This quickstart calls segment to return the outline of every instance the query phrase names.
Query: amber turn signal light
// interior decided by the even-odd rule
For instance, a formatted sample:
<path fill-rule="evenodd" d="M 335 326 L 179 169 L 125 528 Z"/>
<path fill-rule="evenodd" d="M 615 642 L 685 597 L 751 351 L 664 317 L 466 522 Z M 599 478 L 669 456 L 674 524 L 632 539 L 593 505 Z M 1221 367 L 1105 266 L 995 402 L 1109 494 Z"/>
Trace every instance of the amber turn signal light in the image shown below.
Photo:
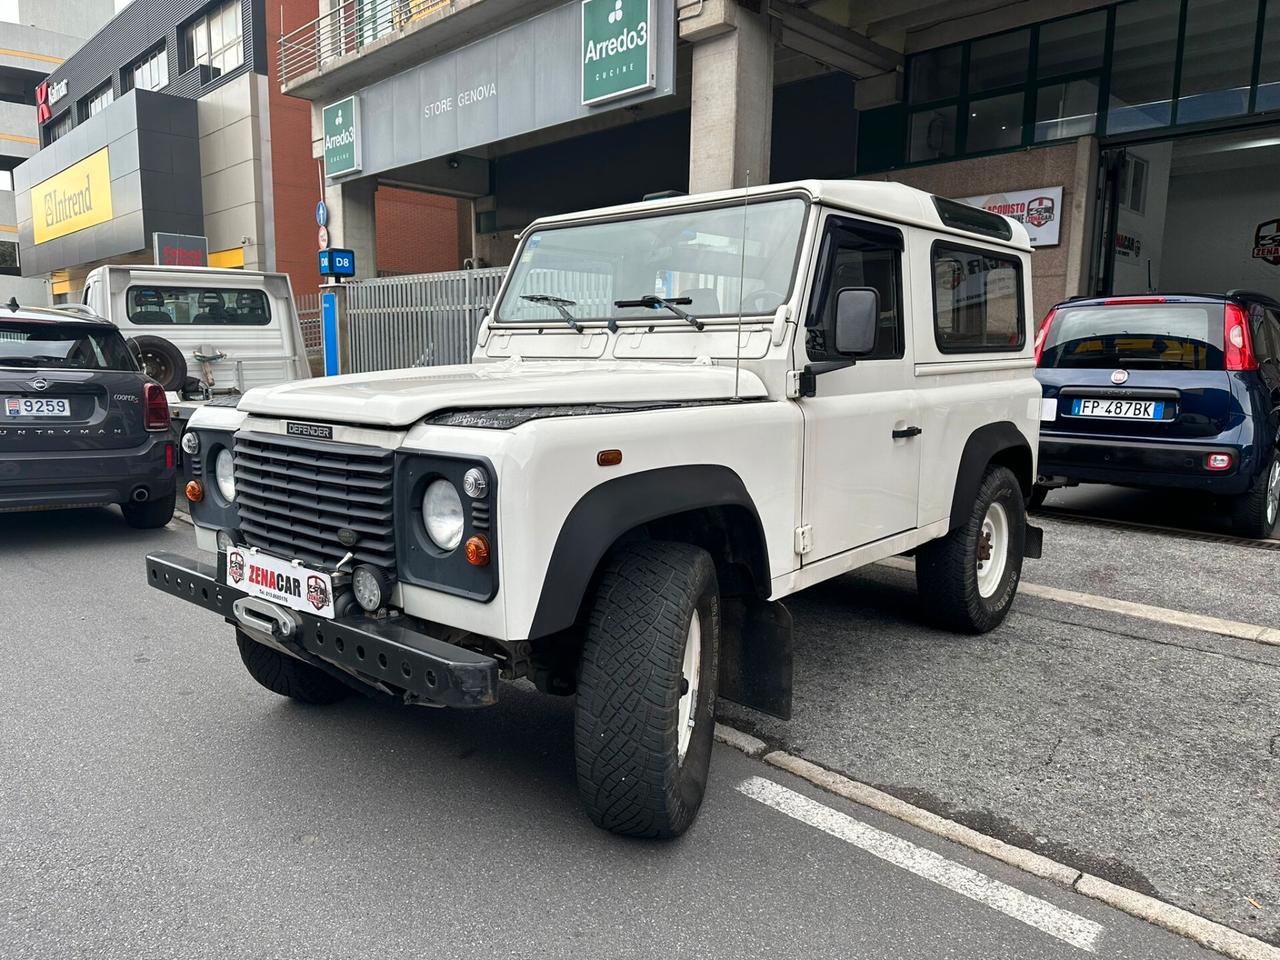
<path fill-rule="evenodd" d="M 190 480 L 185 487 L 185 494 L 188 500 L 193 503 L 202 502 L 204 495 L 203 485 L 197 480 Z"/>
<path fill-rule="evenodd" d="M 466 543 L 465 550 L 467 560 L 470 564 L 480 567 L 487 566 L 490 561 L 490 546 L 487 538 L 481 535 L 476 535 L 469 538 Z"/>
<path fill-rule="evenodd" d="M 602 467 L 613 466 L 619 465 L 622 461 L 622 451 L 618 449 L 608 449 L 597 452 L 597 464 Z"/>

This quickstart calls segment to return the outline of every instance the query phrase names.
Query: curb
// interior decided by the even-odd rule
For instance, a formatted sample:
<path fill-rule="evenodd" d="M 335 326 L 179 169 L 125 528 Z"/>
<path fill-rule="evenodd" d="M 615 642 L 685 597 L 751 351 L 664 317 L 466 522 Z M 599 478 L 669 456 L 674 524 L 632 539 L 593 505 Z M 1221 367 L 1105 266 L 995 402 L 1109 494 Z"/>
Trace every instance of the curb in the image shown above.
<path fill-rule="evenodd" d="M 856 781 L 781 750 L 769 752 L 766 743 L 737 729 L 716 723 L 715 739 L 825 790 L 1038 877 L 1049 880 L 1120 911 L 1184 937 L 1235 960 L 1280 960 L 1280 948 L 1165 902 L 1115 884 L 1038 854 L 992 837 L 908 803 L 875 788 Z"/>

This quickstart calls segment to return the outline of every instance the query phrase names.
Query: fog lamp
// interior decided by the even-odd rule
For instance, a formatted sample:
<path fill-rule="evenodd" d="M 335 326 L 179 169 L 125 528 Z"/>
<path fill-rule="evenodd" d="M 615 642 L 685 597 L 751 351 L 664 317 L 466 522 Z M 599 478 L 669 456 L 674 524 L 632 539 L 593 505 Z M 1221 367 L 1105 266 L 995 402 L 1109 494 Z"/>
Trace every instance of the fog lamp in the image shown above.
<path fill-rule="evenodd" d="M 374 612 L 387 605 L 390 599 L 391 589 L 391 581 L 385 572 L 378 568 L 367 564 L 361 564 L 354 569 L 352 577 L 352 588 L 359 606 L 367 612 Z"/>

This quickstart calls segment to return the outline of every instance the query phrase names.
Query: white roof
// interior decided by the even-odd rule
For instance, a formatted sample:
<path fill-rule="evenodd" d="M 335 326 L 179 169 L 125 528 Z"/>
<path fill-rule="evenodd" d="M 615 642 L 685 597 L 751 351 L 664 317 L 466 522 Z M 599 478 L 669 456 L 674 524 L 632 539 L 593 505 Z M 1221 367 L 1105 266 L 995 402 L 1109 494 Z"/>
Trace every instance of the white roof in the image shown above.
<path fill-rule="evenodd" d="M 839 208 L 894 222 L 967 237 L 977 241 L 1025 250 L 1031 249 L 1028 235 L 1023 224 L 1006 217 L 1012 229 L 1012 238 L 1007 241 L 944 225 L 933 202 L 933 194 L 900 183 L 869 180 L 803 180 L 751 188 L 748 194 L 753 198 L 776 195 L 806 193 L 814 200 Z M 533 222 L 532 227 L 639 213 L 646 213 L 721 200 L 743 200 L 744 190 L 736 190 L 665 198 L 542 218 Z"/>

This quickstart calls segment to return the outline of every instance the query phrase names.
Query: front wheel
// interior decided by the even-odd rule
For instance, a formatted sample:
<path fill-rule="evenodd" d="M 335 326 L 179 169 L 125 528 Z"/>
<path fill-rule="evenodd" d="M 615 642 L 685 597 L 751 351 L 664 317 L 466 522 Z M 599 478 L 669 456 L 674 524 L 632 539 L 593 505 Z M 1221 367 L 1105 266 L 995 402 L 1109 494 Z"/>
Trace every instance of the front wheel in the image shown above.
<path fill-rule="evenodd" d="M 964 633 L 985 633 L 1000 625 L 1006 616 L 1016 594 L 1022 566 L 1026 526 L 1024 493 L 1015 475 L 1005 466 L 991 466 L 985 473 L 965 522 L 946 536 L 922 546 L 917 552 L 916 567 L 917 585 L 921 597 L 942 626 Z"/>
<path fill-rule="evenodd" d="M 1233 522 L 1236 532 L 1243 536 L 1258 539 L 1265 539 L 1275 536 L 1280 518 L 1280 450 L 1272 459 L 1269 469 L 1259 476 L 1249 491 L 1237 498 L 1233 505 Z"/>
<path fill-rule="evenodd" d="M 580 664 L 575 721 L 575 753 L 580 796 L 594 824 L 617 834 L 663 839 L 680 835 L 692 824 L 702 801 L 708 777 L 718 683 L 720 623 L 720 600 L 714 563 L 707 551 L 684 543 L 646 542 L 621 547 L 606 560 L 589 618 Z"/>
<path fill-rule="evenodd" d="M 236 637 L 242 661 L 249 673 L 260 685 L 277 694 L 306 704 L 325 705 L 338 702 L 346 698 L 351 692 L 347 686 L 318 668 L 259 643 L 238 629 Z"/>

